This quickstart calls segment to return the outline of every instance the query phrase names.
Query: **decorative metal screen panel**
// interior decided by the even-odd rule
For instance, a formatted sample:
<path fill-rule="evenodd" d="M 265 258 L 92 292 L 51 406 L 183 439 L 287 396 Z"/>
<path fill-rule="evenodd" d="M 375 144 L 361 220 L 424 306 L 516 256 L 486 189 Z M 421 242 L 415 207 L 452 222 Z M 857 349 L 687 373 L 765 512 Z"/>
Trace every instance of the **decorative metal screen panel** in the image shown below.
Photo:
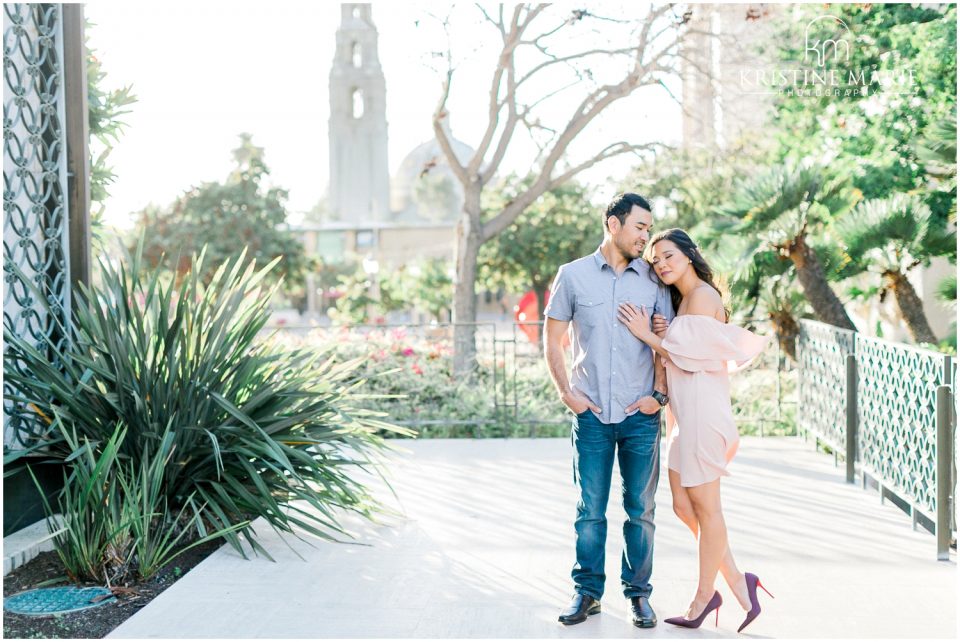
<path fill-rule="evenodd" d="M 936 514 L 936 392 L 938 386 L 951 383 L 952 368 L 949 358 L 942 354 L 857 335 L 856 342 L 858 381 L 858 458 L 865 469 L 881 480 L 883 484 L 931 518 Z"/>
<path fill-rule="evenodd" d="M 62 16 L 60 4 L 4 4 L 3 45 L 4 79 L 4 171 L 4 327 L 20 336 L 29 337 L 41 351 L 68 339 L 56 333 L 54 321 L 43 306 L 18 278 L 11 266 L 16 266 L 45 293 L 52 312 L 63 320 L 69 315 L 70 303 L 66 191 L 67 178 L 64 122 Z M 33 411 L 4 400 L 4 445 L 15 445 L 19 428 L 26 422 L 36 420 Z M 4 382 L 4 396 L 11 391 Z"/>
<path fill-rule="evenodd" d="M 799 384 L 799 405 L 797 413 L 798 429 L 803 432 L 813 434 L 832 448 L 842 452 L 844 448 L 846 431 L 846 356 L 855 352 L 855 333 L 826 324 L 808 320 L 801 320 L 798 356 L 800 377 Z"/>

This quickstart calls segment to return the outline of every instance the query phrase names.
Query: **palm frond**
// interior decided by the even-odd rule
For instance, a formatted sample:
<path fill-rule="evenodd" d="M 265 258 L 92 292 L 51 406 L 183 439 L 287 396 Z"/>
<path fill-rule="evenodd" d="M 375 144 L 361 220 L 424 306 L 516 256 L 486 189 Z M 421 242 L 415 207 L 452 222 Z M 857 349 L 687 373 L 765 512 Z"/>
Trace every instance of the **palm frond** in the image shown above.
<path fill-rule="evenodd" d="M 855 261 L 861 261 L 870 250 L 888 248 L 896 248 L 916 254 L 923 254 L 923 245 L 930 232 L 931 210 L 918 195 L 898 193 L 886 198 L 869 200 L 858 204 L 853 211 L 835 221 L 834 228 L 845 246 L 847 254 Z M 931 240 L 940 241 L 939 237 Z"/>
<path fill-rule="evenodd" d="M 956 176 L 957 153 L 957 120 L 956 111 L 950 116 L 933 122 L 924 129 L 922 138 L 915 146 L 917 157 L 924 162 L 927 172 L 936 176 L 947 177 Z"/>
<path fill-rule="evenodd" d="M 956 304 L 957 298 L 957 275 L 955 274 L 943 279 L 937 286 L 936 294 L 938 299 L 945 302 Z"/>

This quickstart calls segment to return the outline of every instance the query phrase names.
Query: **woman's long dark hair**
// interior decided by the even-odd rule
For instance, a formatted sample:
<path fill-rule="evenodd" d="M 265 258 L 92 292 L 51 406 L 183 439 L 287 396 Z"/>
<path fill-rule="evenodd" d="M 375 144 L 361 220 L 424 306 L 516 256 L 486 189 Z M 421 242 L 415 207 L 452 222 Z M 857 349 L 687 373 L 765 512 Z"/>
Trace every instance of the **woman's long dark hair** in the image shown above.
<path fill-rule="evenodd" d="M 672 228 L 656 233 L 647 244 L 646 255 L 645 259 L 652 264 L 653 249 L 656 243 L 665 240 L 671 241 L 690 261 L 698 277 L 716 290 L 723 299 L 723 294 L 715 281 L 714 273 L 702 255 L 697 245 L 685 231 L 679 228 Z M 683 296 L 675 285 L 669 286 L 674 310 L 678 309 Z M 651 275 L 654 280 L 661 283 L 655 271 L 651 269 Z M 725 315 L 728 321 L 730 315 L 729 310 L 724 306 Z"/>

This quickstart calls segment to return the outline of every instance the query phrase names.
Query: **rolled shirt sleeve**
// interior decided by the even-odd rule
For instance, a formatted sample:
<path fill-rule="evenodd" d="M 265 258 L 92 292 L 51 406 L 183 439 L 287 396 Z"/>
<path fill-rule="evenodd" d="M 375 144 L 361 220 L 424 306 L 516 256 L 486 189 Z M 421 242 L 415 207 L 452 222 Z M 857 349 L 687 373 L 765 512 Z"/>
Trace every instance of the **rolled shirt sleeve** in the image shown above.
<path fill-rule="evenodd" d="M 570 288 L 564 273 L 564 266 L 561 266 L 553 282 L 548 301 L 544 312 L 544 316 L 561 321 L 569 321 L 573 318 L 575 306 L 575 302 L 570 294 Z"/>

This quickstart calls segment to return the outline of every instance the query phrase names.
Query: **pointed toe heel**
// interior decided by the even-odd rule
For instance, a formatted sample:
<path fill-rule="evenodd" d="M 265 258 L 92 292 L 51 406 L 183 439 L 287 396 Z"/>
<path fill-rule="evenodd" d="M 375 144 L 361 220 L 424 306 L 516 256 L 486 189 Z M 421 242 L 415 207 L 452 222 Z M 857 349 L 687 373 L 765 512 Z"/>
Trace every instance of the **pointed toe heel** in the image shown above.
<path fill-rule="evenodd" d="M 715 626 L 718 625 L 719 615 L 719 609 L 722 604 L 722 597 L 716 590 L 711 599 L 697 618 L 692 620 L 689 620 L 683 617 L 673 617 L 665 619 L 667 623 L 686 628 L 699 628 L 706 617 L 710 612 L 716 610 L 716 615 Z"/>
<path fill-rule="evenodd" d="M 751 573 L 745 573 L 745 579 L 751 604 L 751 608 L 748 612 L 745 619 L 738 629 L 738 633 L 742 632 L 746 627 L 758 617 L 762 610 L 759 601 L 757 594 L 757 588 L 760 588 L 772 598 L 774 597 L 762 584 L 757 576 Z"/>

